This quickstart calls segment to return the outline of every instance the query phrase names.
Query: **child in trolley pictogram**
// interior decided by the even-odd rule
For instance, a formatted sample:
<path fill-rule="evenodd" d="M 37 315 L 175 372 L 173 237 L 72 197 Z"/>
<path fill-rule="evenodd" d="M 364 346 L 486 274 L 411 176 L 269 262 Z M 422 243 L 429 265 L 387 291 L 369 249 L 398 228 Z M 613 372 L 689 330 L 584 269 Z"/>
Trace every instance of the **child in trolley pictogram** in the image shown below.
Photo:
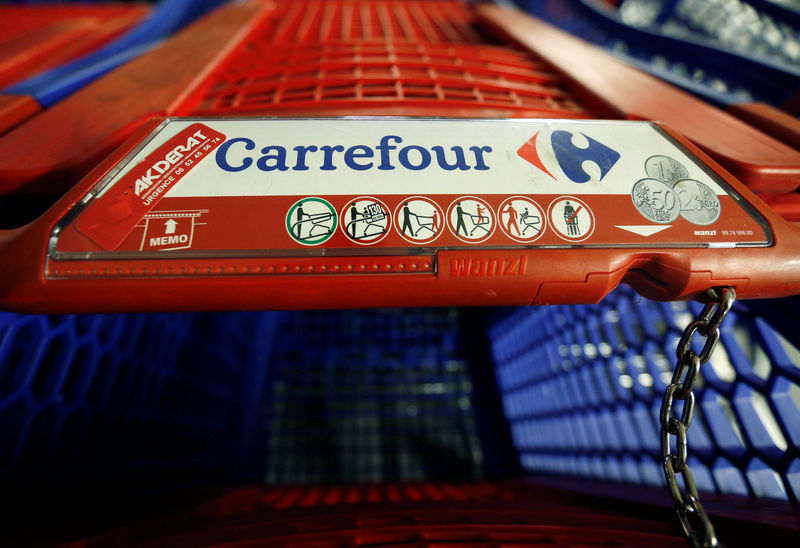
<path fill-rule="evenodd" d="M 385 233 L 388 228 L 388 214 L 384 209 L 380 203 L 374 202 L 368 203 L 359 211 L 356 201 L 350 205 L 349 220 L 345 228 L 348 235 L 355 240 L 372 239 Z"/>
<path fill-rule="evenodd" d="M 464 210 L 460 201 L 456 205 L 456 216 L 457 216 L 456 231 L 457 235 L 463 227 L 465 237 L 466 236 L 471 237 L 477 229 L 482 229 L 487 235 L 489 232 L 489 228 L 490 218 L 484 214 L 485 208 L 479 204 L 476 207 L 476 213 L 473 214 Z M 465 217 L 469 218 L 473 228 L 467 234 L 467 229 L 464 220 Z"/>
<path fill-rule="evenodd" d="M 403 217 L 401 233 L 406 235 L 406 231 L 410 232 L 410 236 L 416 238 L 422 230 L 427 230 L 432 237 L 437 234 L 439 230 L 439 215 L 435 209 L 431 216 L 422 215 L 412 212 L 408 202 L 404 202 L 402 210 Z M 417 224 L 416 231 L 413 227 L 411 220 L 413 218 Z"/>
<path fill-rule="evenodd" d="M 334 227 L 334 214 L 329 211 L 310 214 L 304 211 L 303 206 L 303 201 L 295 208 L 295 221 L 291 226 L 291 230 L 294 237 L 299 241 L 306 241 L 323 237 L 331 233 Z"/>
<path fill-rule="evenodd" d="M 524 227 L 521 233 L 523 237 L 529 228 L 534 230 L 537 235 L 541 230 L 541 220 L 540 216 L 530 213 L 527 206 L 519 217 Z"/>
<path fill-rule="evenodd" d="M 506 199 L 498 210 L 498 221 L 505 234 L 515 240 L 523 242 L 531 242 L 539 237 L 544 229 L 544 221 L 542 212 L 538 205 L 528 198 L 518 196 Z"/>
<path fill-rule="evenodd" d="M 431 236 L 438 234 L 439 230 L 439 217 L 438 212 L 434 210 L 431 216 L 427 216 L 419 215 L 415 214 L 419 227 L 415 233 L 415 236 L 418 236 L 419 232 L 423 230 L 423 229 L 428 230 L 431 234 Z"/>

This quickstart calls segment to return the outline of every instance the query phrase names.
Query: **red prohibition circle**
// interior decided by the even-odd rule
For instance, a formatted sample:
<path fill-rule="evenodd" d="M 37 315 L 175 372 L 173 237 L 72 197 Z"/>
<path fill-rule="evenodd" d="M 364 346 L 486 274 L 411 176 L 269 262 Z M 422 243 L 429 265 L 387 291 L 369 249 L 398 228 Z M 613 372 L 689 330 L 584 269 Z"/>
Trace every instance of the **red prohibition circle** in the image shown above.
<path fill-rule="evenodd" d="M 481 198 L 474 196 L 462 196 L 452 202 L 448 208 L 447 213 L 447 225 L 453 235 L 463 242 L 473 244 L 480 243 L 487 240 L 494 232 L 497 224 L 496 219 L 493 218 L 494 212 L 487 202 Z M 452 212 L 458 207 L 458 204 L 465 201 L 472 201 L 477 202 L 483 206 L 491 223 L 491 227 L 488 229 L 481 226 L 488 223 L 481 222 L 482 215 L 476 210 L 476 215 L 466 212 L 470 219 L 470 223 L 472 226 L 472 231 L 468 232 L 462 217 L 462 223 L 457 222 L 454 228 L 451 221 Z M 479 230 L 486 233 L 478 238 L 470 238 L 469 234 Z M 466 238 L 461 236 L 459 232 L 462 225 L 467 236 Z"/>
<path fill-rule="evenodd" d="M 443 211 L 439 204 L 430 198 L 423 196 L 410 196 L 399 201 L 394 213 L 394 218 L 396 221 L 394 224 L 395 231 L 405 240 L 413 244 L 422 245 L 433 242 L 441 235 L 444 230 L 444 224 L 447 222 Z M 422 239 L 410 238 L 403 232 L 404 226 L 401 226 L 403 222 L 402 217 L 404 204 L 416 201 L 421 201 L 430 204 L 438 214 L 438 228 L 436 225 L 436 220 L 432 218 L 419 218 L 429 216 L 417 216 L 416 222 L 417 226 L 416 234 L 427 232 L 431 234 L 428 238 Z"/>
<path fill-rule="evenodd" d="M 503 201 L 497 209 L 497 223 L 504 234 L 515 241 L 523 243 L 530 243 L 540 238 L 545 232 L 547 225 L 547 216 L 544 209 L 535 201 L 530 198 L 523 196 L 511 196 Z M 537 232 L 532 220 L 529 222 L 518 215 L 516 222 L 517 230 L 522 234 L 517 236 L 511 234 L 511 222 L 507 223 L 509 226 L 503 226 L 503 210 L 515 201 L 522 201 L 532 206 L 538 216 L 540 226 Z M 528 229 L 533 229 L 532 235 L 527 237 L 522 237 Z"/>

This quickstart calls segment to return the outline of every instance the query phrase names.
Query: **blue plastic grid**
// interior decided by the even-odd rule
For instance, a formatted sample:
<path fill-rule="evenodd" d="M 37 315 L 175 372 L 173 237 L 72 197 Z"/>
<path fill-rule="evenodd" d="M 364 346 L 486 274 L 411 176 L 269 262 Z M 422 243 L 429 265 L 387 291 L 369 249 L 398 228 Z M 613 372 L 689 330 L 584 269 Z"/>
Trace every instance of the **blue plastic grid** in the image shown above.
<path fill-rule="evenodd" d="M 461 312 L 453 309 L 273 313 L 29 316 L 0 313 L 0 481 L 21 505 L 69 502 L 74 507 L 142 500 L 188 488 L 264 479 L 271 483 L 309 483 L 480 478 L 483 473 L 484 455 L 474 402 L 476 388 L 464 353 Z M 682 328 L 696 310 L 693 304 L 645 302 L 623 287 L 599 305 L 526 308 L 503 312 L 490 331 L 501 399 L 524 470 L 662 486 L 656 416 L 662 393 L 671 376 L 673 350 Z M 800 487 L 800 351 L 747 303 L 738 305 L 722 328 L 722 346 L 702 372 L 697 391 L 697 415 L 689 436 L 695 478 L 701 490 L 797 500 Z"/>
<path fill-rule="evenodd" d="M 638 27 L 627 24 L 611 10 L 604 9 L 588 0 L 519 0 L 520 5 L 529 12 L 567 31 L 608 50 L 627 63 L 699 96 L 719 106 L 756 101 L 760 101 L 780 107 L 800 89 L 800 67 L 797 63 L 779 64 L 747 54 L 752 52 L 734 53 L 696 35 L 669 36 L 653 25 Z M 662 6 L 658 0 L 651 3 Z M 639 12 L 648 11 L 640 6 Z"/>
<path fill-rule="evenodd" d="M 642 299 L 626 288 L 620 288 L 598 305 L 514 309 L 498 317 L 489 332 L 504 409 L 524 470 L 649 485 L 663 485 L 658 424 L 658 413 L 664 391 L 671 378 L 676 344 L 684 327 L 700 309 L 695 303 L 659 303 Z M 800 350 L 746 304 L 737 304 L 721 329 L 721 342 L 710 362 L 703 367 L 696 388 L 696 415 L 689 432 L 690 462 L 699 490 L 797 501 L 800 496 Z"/>
<path fill-rule="evenodd" d="M 620 16 L 631 24 L 657 26 L 666 34 L 680 38 L 701 37 L 712 42 L 719 47 L 789 65 L 800 65 L 800 3 L 793 0 L 623 0 L 620 5 Z"/>
<path fill-rule="evenodd" d="M 413 481 L 450 479 L 467 480 L 482 477 L 483 455 L 473 410 L 473 388 L 459 333 L 459 312 L 455 309 L 390 309 L 363 311 L 299 312 L 286 314 L 280 329 L 280 340 L 271 359 L 271 390 L 264 419 L 269 438 L 266 479 L 268 483 L 307 483 Z"/>
<path fill-rule="evenodd" d="M 45 515 L 68 500 L 73 510 L 117 503 L 125 505 L 208 485 L 228 485 L 242 481 L 282 483 L 372 482 L 376 481 L 446 479 L 471 480 L 482 476 L 483 454 L 473 408 L 473 387 L 461 342 L 457 309 L 395 310 L 269 313 L 150 314 L 41 316 L 0 313 L 0 483 L 14 498 L 21 512 L 34 507 Z"/>
<path fill-rule="evenodd" d="M 40 316 L 0 313 L 0 482 L 21 510 L 32 502 L 39 509 L 69 501 L 71 508 L 131 501 L 211 484 L 223 484 L 242 479 L 257 480 L 251 461 L 254 444 L 251 411 L 260 395 L 268 353 L 278 317 L 275 313 L 84 315 Z"/>

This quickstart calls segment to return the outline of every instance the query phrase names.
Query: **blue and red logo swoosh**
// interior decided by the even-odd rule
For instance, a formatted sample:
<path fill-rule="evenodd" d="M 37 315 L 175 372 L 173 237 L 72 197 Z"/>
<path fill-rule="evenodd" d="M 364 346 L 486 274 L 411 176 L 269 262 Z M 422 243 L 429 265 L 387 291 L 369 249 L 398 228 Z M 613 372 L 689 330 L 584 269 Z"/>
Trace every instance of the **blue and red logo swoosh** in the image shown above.
<path fill-rule="evenodd" d="M 567 178 L 576 183 L 585 183 L 591 180 L 591 175 L 584 170 L 583 163 L 588 161 L 597 165 L 600 171 L 600 180 L 603 179 L 620 158 L 620 154 L 613 149 L 582 133 L 583 137 L 589 142 L 588 147 L 582 148 L 575 146 L 572 141 L 573 136 L 571 132 L 563 130 L 554 130 L 550 137 L 550 145 L 559 167 Z M 538 132 L 518 149 L 517 154 L 555 180 L 557 179 L 545 166 L 537 149 L 537 143 L 540 133 Z"/>

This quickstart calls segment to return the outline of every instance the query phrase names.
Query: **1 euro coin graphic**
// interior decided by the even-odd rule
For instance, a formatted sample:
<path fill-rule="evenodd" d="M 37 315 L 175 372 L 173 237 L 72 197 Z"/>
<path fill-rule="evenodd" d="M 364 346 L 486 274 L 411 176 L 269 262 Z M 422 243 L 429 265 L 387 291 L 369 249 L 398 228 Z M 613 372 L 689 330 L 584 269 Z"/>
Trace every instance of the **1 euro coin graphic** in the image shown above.
<path fill-rule="evenodd" d="M 655 155 L 648 158 L 645 164 L 645 170 L 649 178 L 657 179 L 663 182 L 670 184 L 671 187 L 677 180 L 689 178 L 689 174 L 685 167 L 679 162 L 669 156 L 659 155 Z"/>

